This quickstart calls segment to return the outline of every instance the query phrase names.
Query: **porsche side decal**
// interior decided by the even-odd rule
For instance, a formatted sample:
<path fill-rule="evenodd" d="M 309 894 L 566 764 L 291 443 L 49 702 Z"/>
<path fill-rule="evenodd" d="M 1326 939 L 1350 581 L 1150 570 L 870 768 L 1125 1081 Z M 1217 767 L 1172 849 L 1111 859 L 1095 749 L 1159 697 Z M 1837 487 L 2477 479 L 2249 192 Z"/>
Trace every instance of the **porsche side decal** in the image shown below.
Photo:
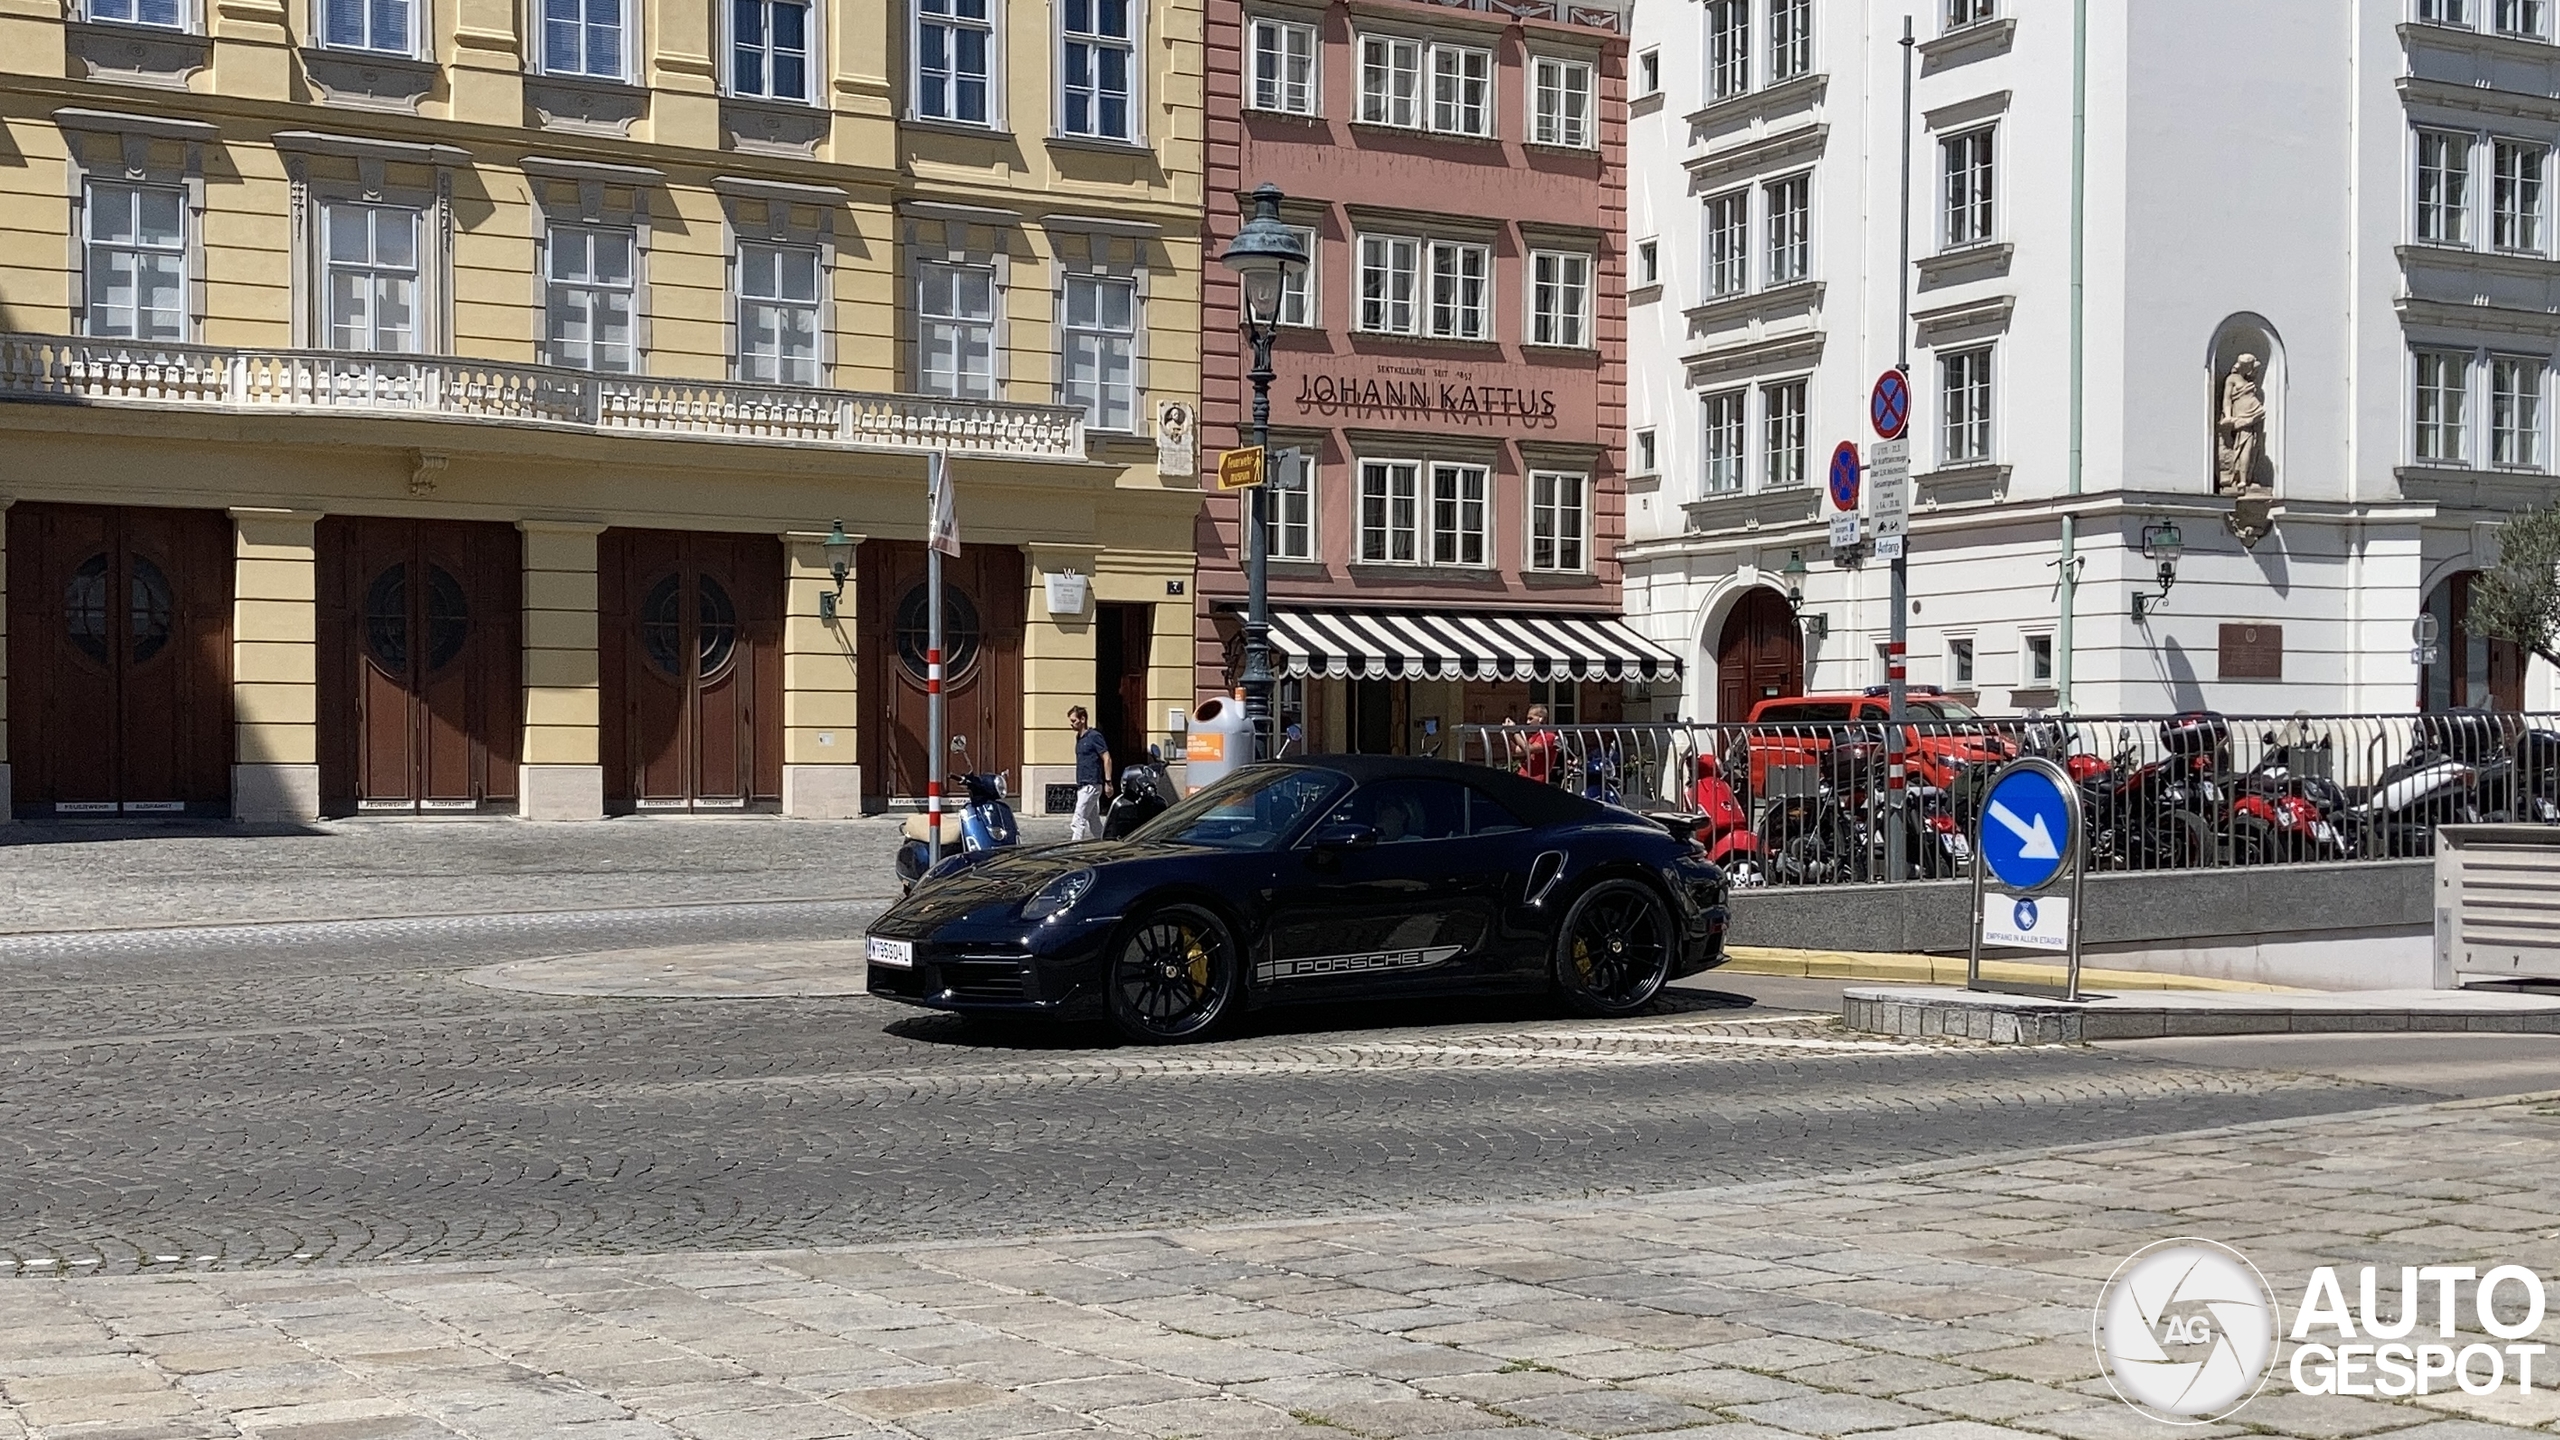
<path fill-rule="evenodd" d="M 1385 971 L 1412 971 L 1439 965 L 1460 954 L 1465 946 L 1449 945 L 1325 956 L 1309 956 L 1264 960 L 1256 966 L 1256 980 L 1269 982 Z"/>

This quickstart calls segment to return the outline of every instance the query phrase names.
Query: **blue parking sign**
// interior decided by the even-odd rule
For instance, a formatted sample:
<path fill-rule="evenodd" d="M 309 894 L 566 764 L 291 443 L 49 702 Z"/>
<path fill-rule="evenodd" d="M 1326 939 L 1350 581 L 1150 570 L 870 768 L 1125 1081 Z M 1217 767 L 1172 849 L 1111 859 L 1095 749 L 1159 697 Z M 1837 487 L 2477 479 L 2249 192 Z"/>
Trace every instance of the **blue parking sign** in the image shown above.
<path fill-rule="evenodd" d="M 2077 786 L 2056 767 L 2042 760 L 2021 760 L 2003 769 L 1984 794 L 1976 848 L 1991 876 L 2008 889 L 2029 892 L 2044 889 L 2065 873 L 2079 839 Z"/>

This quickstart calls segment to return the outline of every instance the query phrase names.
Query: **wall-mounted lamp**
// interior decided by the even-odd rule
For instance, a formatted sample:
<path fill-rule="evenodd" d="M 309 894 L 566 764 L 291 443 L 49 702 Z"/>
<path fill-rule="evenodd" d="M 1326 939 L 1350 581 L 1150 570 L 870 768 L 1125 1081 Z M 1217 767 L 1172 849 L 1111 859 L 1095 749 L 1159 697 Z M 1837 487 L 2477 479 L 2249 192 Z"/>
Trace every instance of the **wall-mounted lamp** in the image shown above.
<path fill-rule="evenodd" d="M 1827 616 L 1818 612 L 1809 616 L 1803 613 L 1802 583 L 1809 572 L 1799 550 L 1792 550 L 1780 572 L 1786 581 L 1786 599 L 1792 616 L 1811 639 L 1827 638 L 1828 628 Z"/>
<path fill-rule="evenodd" d="M 2135 591 L 2131 598 L 2131 615 L 2135 624 L 2142 624 L 2173 587 L 2176 580 L 2176 564 L 2183 554 L 2183 537 L 2176 523 L 2165 521 L 2144 526 L 2140 533 L 2139 550 L 2145 558 L 2156 562 L 2156 582 L 2159 588 L 2157 594 Z"/>
<path fill-rule="evenodd" d="M 829 533 L 822 542 L 833 584 L 832 591 L 822 592 L 819 598 L 819 616 L 822 621 L 831 623 L 837 619 L 840 599 L 850 575 L 856 544 L 846 533 L 840 520 L 833 521 Z"/>

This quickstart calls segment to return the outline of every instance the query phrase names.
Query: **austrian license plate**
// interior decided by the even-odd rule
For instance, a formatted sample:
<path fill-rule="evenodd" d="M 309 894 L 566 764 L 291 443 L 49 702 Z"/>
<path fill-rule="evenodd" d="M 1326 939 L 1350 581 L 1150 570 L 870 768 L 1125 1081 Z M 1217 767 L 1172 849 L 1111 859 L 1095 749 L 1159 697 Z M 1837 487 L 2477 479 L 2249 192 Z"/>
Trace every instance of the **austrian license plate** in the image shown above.
<path fill-rule="evenodd" d="M 2336 844 L 2339 838 L 2336 830 L 2330 823 L 2323 821 L 2312 824 L 2311 831 L 2315 840 L 2324 844 Z"/>
<path fill-rule="evenodd" d="M 867 939 L 867 959 L 870 964 L 899 968 L 912 968 L 914 961 L 913 942 L 874 936 Z"/>
<path fill-rule="evenodd" d="M 1947 854 L 1960 859 L 1968 857 L 1970 852 L 1969 842 L 1965 836 L 1956 832 L 1941 832 L 1939 836 L 1942 847 Z"/>

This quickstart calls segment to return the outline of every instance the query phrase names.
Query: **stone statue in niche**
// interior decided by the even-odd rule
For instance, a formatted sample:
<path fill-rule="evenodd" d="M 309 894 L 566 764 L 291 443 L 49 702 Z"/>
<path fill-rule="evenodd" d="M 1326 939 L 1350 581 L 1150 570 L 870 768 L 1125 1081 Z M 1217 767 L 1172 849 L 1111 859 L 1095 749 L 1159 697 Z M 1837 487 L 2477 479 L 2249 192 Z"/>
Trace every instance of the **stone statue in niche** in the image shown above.
<path fill-rule="evenodd" d="M 2216 420 L 2217 454 L 2217 493 L 2239 497 L 2272 493 L 2272 465 L 2265 453 L 2267 409 L 2260 383 L 2261 363 L 2255 354 L 2241 353 L 2220 386 L 2220 406 Z"/>
<path fill-rule="evenodd" d="M 1159 475 L 1164 478 L 1189 478 L 1198 475 L 1196 416 L 1192 407 L 1181 400 L 1166 400 L 1158 406 L 1156 430 Z"/>

